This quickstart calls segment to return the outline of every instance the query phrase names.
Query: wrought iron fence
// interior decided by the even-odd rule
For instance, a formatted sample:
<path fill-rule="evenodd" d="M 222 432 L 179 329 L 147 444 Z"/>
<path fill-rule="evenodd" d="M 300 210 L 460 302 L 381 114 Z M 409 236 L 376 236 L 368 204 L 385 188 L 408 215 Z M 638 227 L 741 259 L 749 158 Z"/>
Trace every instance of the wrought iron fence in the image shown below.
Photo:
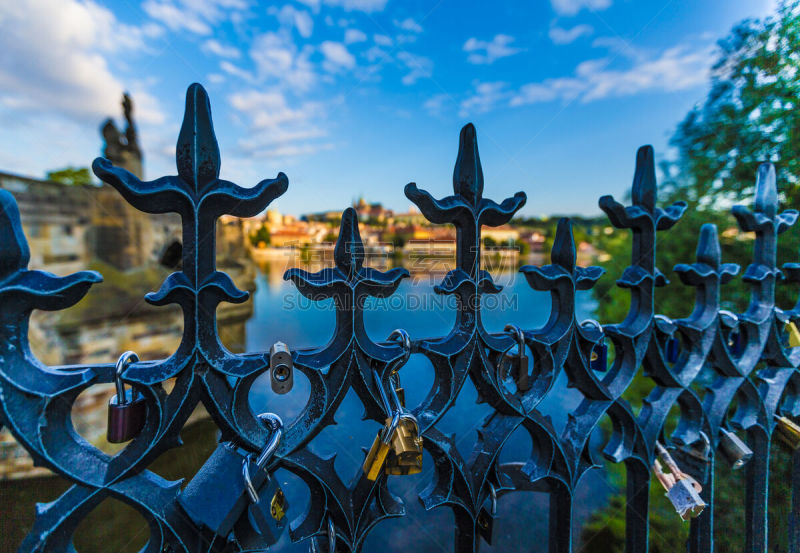
<path fill-rule="evenodd" d="M 746 471 L 746 551 L 767 551 L 767 509 L 770 442 L 776 434 L 792 439 L 790 416 L 800 414 L 797 391 L 800 348 L 786 344 L 784 326 L 800 318 L 800 306 L 785 312 L 774 305 L 776 280 L 800 281 L 800 262 L 776 267 L 776 238 L 797 220 L 795 210 L 779 213 L 774 168 L 766 163 L 758 169 L 754 209 L 732 208 L 741 230 L 755 235 L 753 261 L 742 277 L 753 288 L 749 308 L 739 315 L 720 310 L 720 289 L 739 269 L 722 261 L 715 226 L 703 226 L 694 263 L 674 267 L 684 285 L 696 288 L 695 310 L 686 319 L 672 320 L 654 313 L 654 289 L 666 281 L 655 265 L 657 232 L 670 230 L 687 207 L 681 202 L 659 209 L 652 147 L 638 150 L 630 207 L 604 195 L 598 203 L 615 227 L 632 231 L 632 261 L 616 284 L 630 291 L 630 311 L 622 323 L 602 325 L 575 320 L 575 291 L 590 289 L 604 273 L 599 267 L 578 267 L 570 221 L 560 220 L 549 265 L 520 268 L 531 288 L 551 293 L 550 319 L 540 328 L 488 333 L 481 322 L 481 297 L 500 292 L 489 273 L 481 268 L 481 227 L 504 225 L 527 201 L 523 192 L 497 203 L 485 197 L 474 126 L 462 128 L 451 195 L 438 200 L 412 183 L 404 191 L 432 224 L 453 224 L 457 230 L 456 266 L 434 291 L 457 298 L 457 319 L 448 336 L 376 343 L 367 336 L 364 320 L 364 298 L 391 296 L 408 273 L 400 267 L 383 272 L 367 267 L 355 210 L 344 210 L 334 256 L 336 266 L 314 273 L 292 268 L 284 276 L 313 301 L 333 298 L 337 310 L 334 336 L 321 348 L 291 351 L 293 368 L 307 376 L 312 390 L 306 407 L 276 435 L 276 421 L 253 414 L 246 398 L 256 378 L 270 369 L 270 352 L 231 353 L 219 342 L 214 315 L 219 302 L 244 302 L 248 296 L 215 267 L 214 226 L 219 215 L 255 216 L 289 188 L 284 173 L 246 189 L 219 178 L 220 160 L 206 91 L 198 84 L 190 86 L 176 153 L 178 175 L 145 182 L 99 158 L 92 164 L 95 175 L 118 190 L 131 205 L 147 213 L 175 212 L 182 218 L 183 264 L 146 301 L 157 306 L 178 303 L 184 314 L 183 340 L 167 360 L 122 363 L 121 378 L 140 394 L 142 427 L 120 452 L 110 457 L 88 443 L 73 430 L 70 415 L 73 402 L 88 386 L 115 381 L 116 365 L 48 367 L 33 357 L 26 337 L 32 309 L 61 310 L 79 301 L 102 276 L 89 270 L 65 277 L 28 269 L 29 251 L 12 194 L 2 190 L 0 270 L 0 420 L 40 464 L 74 483 L 57 501 L 38 505 L 35 522 L 20 551 L 68 552 L 77 525 L 105 498 L 119 499 L 139 511 L 149 523 L 150 539 L 144 551 L 227 551 L 245 548 L 239 530 L 214 534 L 212 522 L 200 520 L 216 508 L 202 492 L 165 480 L 146 468 L 156 457 L 180 444 L 179 431 L 200 401 L 221 431 L 221 441 L 236 444 L 223 453 L 235 461 L 210 463 L 200 470 L 233 491 L 239 511 L 256 497 L 245 488 L 242 454 L 261 452 L 268 440 L 279 441 L 273 455 L 265 455 L 261 483 L 279 466 L 295 474 L 309 487 L 311 504 L 305 513 L 292 514 L 291 541 L 312 540 L 317 550 L 357 551 L 378 521 L 405 515 L 404 503 L 388 491 L 387 480 L 415 470 L 414 442 L 408 446 L 412 458 L 365 472 L 346 484 L 335 471 L 332 460 L 318 456 L 306 447 L 328 424 L 350 388 L 358 394 L 368 418 L 390 427 L 394 412 L 411 414 L 436 469 L 430 485 L 419 496 L 425 509 L 448 508 L 454 512 L 456 552 L 477 551 L 493 515 L 489 506 L 496 497 L 519 491 L 544 491 L 550 495 L 549 551 L 567 552 L 573 549 L 573 493 L 584 473 L 597 466 L 589 450 L 589 436 L 605 416 L 613 423 L 613 434 L 602 452 L 610 462 L 625 463 L 627 478 L 626 551 L 648 551 L 648 487 L 653 469 L 668 488 L 683 482 L 684 508 L 707 508 L 691 522 L 689 551 L 713 550 L 714 456 L 724 454 L 736 462 L 753 450 Z M 462 458 L 453 439 L 436 426 L 454 402 L 468 377 L 494 412 L 483 421 L 470 458 Z M 423 401 L 405 412 L 383 389 L 411 352 L 424 355 L 435 369 L 434 384 Z M 582 398 L 561 433 L 537 408 L 563 372 Z M 513 432 L 522 426 L 534 443 L 529 458 L 501 464 L 500 451 Z M 622 396 L 640 369 L 655 385 L 637 415 Z M 671 449 L 683 467 L 665 475 L 656 461 L 662 443 Z M 792 551 L 800 551 L 799 500 L 794 493 L 790 526 Z M 705 365 L 717 375 L 704 395 L 691 386 Z M 678 405 L 682 421 L 669 437 L 663 429 L 668 412 Z M 522 339 L 534 369 L 509 351 Z M 606 339 L 615 353 L 607 371 L 601 366 Z M 792 490 L 797 491 L 798 458 L 795 454 Z M 730 431 L 746 430 L 746 446 Z M 702 485 L 702 501 L 693 495 L 695 481 Z M 393 444 L 387 443 L 382 455 L 398 454 Z M 168 394 L 161 383 L 175 379 Z"/>

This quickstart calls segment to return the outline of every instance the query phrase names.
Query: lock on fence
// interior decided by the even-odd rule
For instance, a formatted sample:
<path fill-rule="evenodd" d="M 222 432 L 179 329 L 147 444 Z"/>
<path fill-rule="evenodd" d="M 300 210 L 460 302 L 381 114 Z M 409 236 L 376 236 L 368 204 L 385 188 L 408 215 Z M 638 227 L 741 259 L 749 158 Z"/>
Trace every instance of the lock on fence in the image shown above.
<path fill-rule="evenodd" d="M 656 452 L 659 458 L 654 460 L 653 466 L 654 474 L 666 491 L 668 498 L 677 512 L 684 521 L 697 517 L 705 508 L 706 504 L 699 494 L 702 490 L 701 485 L 693 478 L 682 471 L 669 453 L 660 443 L 656 442 Z M 664 462 L 670 472 L 665 473 L 659 459 Z"/>
<path fill-rule="evenodd" d="M 111 443 L 122 443 L 133 439 L 143 428 L 146 418 L 146 405 L 144 397 L 132 387 L 126 391 L 122 378 L 123 373 L 130 363 L 139 361 L 138 355 L 131 351 L 127 351 L 121 355 L 116 364 L 115 371 L 115 380 L 116 394 L 110 399 L 108 409 L 107 434 L 107 441 Z"/>
<path fill-rule="evenodd" d="M 277 541 L 285 527 L 288 505 L 284 493 L 273 476 L 265 468 L 279 446 L 284 424 L 276 414 L 267 413 L 258 416 L 271 426 L 270 438 L 256 459 L 253 454 L 242 449 L 232 442 L 222 442 L 187 485 L 178 498 L 179 505 L 195 524 L 225 539 L 233 532 L 235 540 L 241 545 L 249 549 L 269 546 Z"/>
<path fill-rule="evenodd" d="M 423 438 L 419 434 L 419 429 L 416 417 L 406 409 L 398 394 L 394 383 L 399 384 L 399 370 L 407 361 L 410 356 L 411 345 L 409 335 L 403 330 L 397 329 L 389 337 L 389 341 L 399 337 L 402 343 L 404 355 L 388 372 L 389 395 L 386 391 L 377 370 L 373 370 L 373 381 L 381 400 L 382 405 L 388 416 L 383 427 L 379 431 L 364 461 L 362 469 L 369 480 L 376 480 L 382 471 L 391 475 L 406 475 L 419 473 L 422 469 Z"/>
<path fill-rule="evenodd" d="M 515 355 L 511 353 L 511 348 L 504 354 L 501 363 L 500 379 L 505 378 L 507 374 L 510 374 L 516 383 L 517 392 L 527 392 L 531 387 L 529 371 L 529 359 L 526 353 L 526 345 L 524 333 L 517 325 L 511 324 L 507 324 L 504 328 L 504 332 L 516 341 L 517 351 Z"/>

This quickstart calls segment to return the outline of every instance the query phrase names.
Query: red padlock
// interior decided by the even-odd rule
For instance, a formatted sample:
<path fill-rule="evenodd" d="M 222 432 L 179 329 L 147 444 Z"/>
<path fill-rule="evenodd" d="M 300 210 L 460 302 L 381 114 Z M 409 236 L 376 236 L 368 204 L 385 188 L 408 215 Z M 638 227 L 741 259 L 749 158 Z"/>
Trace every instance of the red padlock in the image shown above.
<path fill-rule="evenodd" d="M 146 406 L 144 397 L 133 389 L 126 391 L 122 379 L 122 373 L 130 363 L 139 361 L 138 355 L 131 351 L 127 351 L 121 355 L 116 364 L 115 382 L 117 394 L 109 400 L 107 439 L 109 443 L 122 443 L 130 440 L 140 432 L 146 419 Z"/>

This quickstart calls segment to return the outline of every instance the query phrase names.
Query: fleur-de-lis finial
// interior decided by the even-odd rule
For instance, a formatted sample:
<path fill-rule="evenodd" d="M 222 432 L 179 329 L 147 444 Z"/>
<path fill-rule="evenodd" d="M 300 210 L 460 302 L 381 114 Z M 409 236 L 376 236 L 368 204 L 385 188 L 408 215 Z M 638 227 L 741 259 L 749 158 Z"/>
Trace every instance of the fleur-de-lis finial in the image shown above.
<path fill-rule="evenodd" d="M 200 196 L 208 190 L 209 186 L 218 179 L 220 168 L 220 153 L 217 140 L 214 132 L 209 99 L 207 93 L 201 85 L 194 83 L 187 89 L 185 115 L 179 135 L 176 148 L 176 163 L 179 175 L 183 181 L 191 186 L 196 196 Z"/>
<path fill-rule="evenodd" d="M 453 185 L 454 193 L 461 196 L 474 206 L 478 206 L 482 198 L 484 182 L 478 147 L 475 127 L 471 122 L 462 128 L 460 133 L 458 154 L 453 173 Z"/>
<path fill-rule="evenodd" d="M 334 259 L 337 266 L 349 275 L 355 275 L 362 269 L 365 256 L 364 246 L 360 235 L 357 212 L 352 208 L 348 208 L 343 212 L 340 226 L 340 230 L 334 250 Z"/>

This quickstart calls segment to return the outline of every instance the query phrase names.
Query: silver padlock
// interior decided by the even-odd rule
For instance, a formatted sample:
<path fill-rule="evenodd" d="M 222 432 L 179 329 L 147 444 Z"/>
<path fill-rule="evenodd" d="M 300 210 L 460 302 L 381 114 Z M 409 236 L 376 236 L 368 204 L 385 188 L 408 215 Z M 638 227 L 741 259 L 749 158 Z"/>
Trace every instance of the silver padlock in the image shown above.
<path fill-rule="evenodd" d="M 658 441 L 656 447 L 657 456 L 669 467 L 670 473 L 665 473 L 658 459 L 654 460 L 653 467 L 655 476 L 666 490 L 666 494 L 673 506 L 684 521 L 698 516 L 704 509 L 706 504 L 698 493 L 703 489 L 696 480 L 682 471 L 668 452 Z"/>
<path fill-rule="evenodd" d="M 720 428 L 721 433 L 718 450 L 722 456 L 728 463 L 732 469 L 738 469 L 744 466 L 753 456 L 753 452 L 735 433 L 724 428 Z"/>
<path fill-rule="evenodd" d="M 286 394 L 293 388 L 293 364 L 291 352 L 286 344 L 282 342 L 275 342 L 271 348 L 270 353 L 270 359 L 271 387 L 273 391 L 278 394 Z"/>

